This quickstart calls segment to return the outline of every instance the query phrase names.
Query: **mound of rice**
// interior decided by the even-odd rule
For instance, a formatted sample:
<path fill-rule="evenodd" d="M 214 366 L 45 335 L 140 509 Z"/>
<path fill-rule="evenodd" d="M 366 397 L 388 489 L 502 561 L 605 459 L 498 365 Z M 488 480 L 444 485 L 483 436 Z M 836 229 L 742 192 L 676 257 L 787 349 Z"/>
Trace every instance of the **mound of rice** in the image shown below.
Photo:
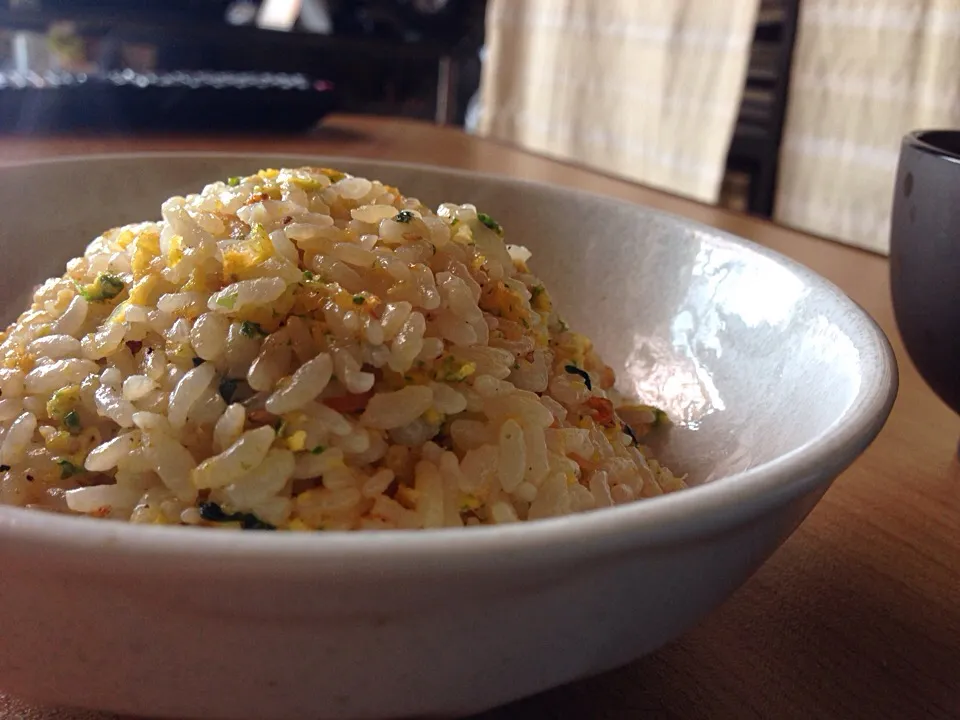
<path fill-rule="evenodd" d="M 111 229 L 35 292 L 32 307 L 0 336 L 0 501 L 13 505 L 141 523 L 201 525 L 251 529 L 338 530 L 461 526 L 530 520 L 629 502 L 685 487 L 683 481 L 648 456 L 637 439 L 664 418 L 657 409 L 639 405 L 614 408 L 613 375 L 584 336 L 571 331 L 557 315 L 546 290 L 527 268 L 528 251 L 504 243 L 501 225 L 471 205 L 442 204 L 435 213 L 387 185 L 326 168 L 273 169 L 208 185 L 200 194 L 171 198 L 162 205 L 162 220 Z"/>

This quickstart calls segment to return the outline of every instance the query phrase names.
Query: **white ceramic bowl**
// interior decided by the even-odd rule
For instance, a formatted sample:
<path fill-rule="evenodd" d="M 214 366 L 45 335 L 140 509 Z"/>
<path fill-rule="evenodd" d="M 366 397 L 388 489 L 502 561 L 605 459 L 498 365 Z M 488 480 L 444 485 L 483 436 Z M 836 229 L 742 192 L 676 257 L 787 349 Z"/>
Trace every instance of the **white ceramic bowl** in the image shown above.
<path fill-rule="evenodd" d="M 534 268 L 552 290 L 573 326 L 591 334 L 626 388 L 666 407 L 677 422 L 661 450 L 700 486 L 679 493 L 608 510 L 508 527 L 372 534 L 268 534 L 135 526 L 0 507 L 0 681 L 6 691 L 46 702 L 154 716 L 229 718 L 385 718 L 459 716 L 626 663 L 677 636 L 730 595 L 798 525 L 836 477 L 875 437 L 890 410 L 897 384 L 895 359 L 881 330 L 841 292 L 805 268 L 741 239 L 639 206 L 551 187 L 427 167 L 327 158 L 320 162 L 387 181 L 428 202 L 473 202 L 505 224 L 508 239 L 531 247 Z M 0 299 L 10 320 L 33 283 L 61 271 L 64 263 L 105 227 L 158 216 L 159 201 L 221 178 L 263 167 L 305 163 L 304 157 L 162 155 L 65 160 L 0 169 L 0 241 L 4 262 Z"/>

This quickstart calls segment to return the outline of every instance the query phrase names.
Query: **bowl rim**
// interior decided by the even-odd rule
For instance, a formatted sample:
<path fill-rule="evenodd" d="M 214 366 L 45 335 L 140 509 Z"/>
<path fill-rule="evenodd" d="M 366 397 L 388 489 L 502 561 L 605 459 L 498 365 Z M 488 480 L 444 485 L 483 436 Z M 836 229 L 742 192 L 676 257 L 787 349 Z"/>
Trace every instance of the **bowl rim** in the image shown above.
<path fill-rule="evenodd" d="M 960 147 L 960 130 L 943 128 L 944 129 L 935 129 L 915 130 L 905 135 L 903 139 L 904 144 L 921 152 L 955 163 L 960 163 L 960 149 L 956 151 L 945 148 L 936 141 L 940 136 L 950 136 L 955 140 L 958 148 Z"/>
<path fill-rule="evenodd" d="M 0 542 L 8 552 L 15 546 L 72 564 L 101 569 L 108 558 L 113 569 L 121 565 L 139 571 L 145 558 L 175 560 L 179 572 L 205 573 L 226 563 L 276 576 L 307 565 L 317 570 L 333 570 L 341 576 L 433 574 L 442 570 L 456 574 L 490 567 L 525 566 L 534 558 L 539 562 L 584 561 L 642 544 L 659 546 L 713 534 L 747 522 L 780 505 L 830 483 L 876 438 L 892 408 L 898 389 L 898 365 L 888 338 L 869 314 L 832 283 L 800 263 L 762 245 L 684 217 L 625 200 L 543 182 L 441 166 L 358 157 L 310 154 L 284 150 L 276 153 L 179 151 L 89 154 L 11 162 L 0 165 L 0 174 L 28 166 L 137 161 L 228 159 L 254 163 L 288 157 L 330 165 L 375 166 L 467 178 L 478 178 L 511 186 L 581 197 L 612 206 L 631 206 L 673 224 L 698 231 L 774 261 L 832 299 L 853 333 L 863 360 L 860 387 L 844 414 L 803 445 L 761 465 L 678 492 L 612 508 L 504 526 L 408 531 L 317 533 L 214 532 L 207 528 L 140 526 L 118 521 L 100 521 L 0 505 Z"/>

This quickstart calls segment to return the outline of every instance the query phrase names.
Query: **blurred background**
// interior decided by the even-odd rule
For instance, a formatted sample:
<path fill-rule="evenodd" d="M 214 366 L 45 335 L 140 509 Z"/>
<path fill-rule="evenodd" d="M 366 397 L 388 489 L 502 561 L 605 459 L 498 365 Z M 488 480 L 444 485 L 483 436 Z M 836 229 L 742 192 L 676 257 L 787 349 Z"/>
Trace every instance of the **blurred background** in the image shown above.
<path fill-rule="evenodd" d="M 42 135 L 73 133 L 322 133 L 322 119 L 329 112 L 394 116 L 451 125 L 685 196 L 755 214 L 879 252 L 887 250 L 890 199 L 900 136 L 911 129 L 960 125 L 960 0 L 661 0 L 101 0 L 0 0 L 0 133 Z"/>

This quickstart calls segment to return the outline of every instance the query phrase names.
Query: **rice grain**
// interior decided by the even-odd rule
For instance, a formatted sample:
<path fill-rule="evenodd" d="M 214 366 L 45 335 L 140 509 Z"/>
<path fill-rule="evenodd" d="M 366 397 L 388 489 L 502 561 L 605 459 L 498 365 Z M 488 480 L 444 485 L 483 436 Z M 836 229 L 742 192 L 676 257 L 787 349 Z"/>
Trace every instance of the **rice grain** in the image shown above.
<path fill-rule="evenodd" d="M 587 339 L 565 326 L 545 288 L 529 269 L 530 251 L 504 241 L 504 227 L 473 205 L 445 203 L 435 212 L 383 183 L 319 167 L 268 169 L 163 202 L 158 220 L 108 230 L 67 265 L 67 273 L 36 288 L 31 305 L 0 337 L 0 503 L 149 524 L 338 531 L 457 527 L 521 522 L 632 502 L 685 488 L 685 481 L 651 458 L 637 440 L 666 419 L 655 407 L 633 404 L 620 409 L 612 374 Z"/>

